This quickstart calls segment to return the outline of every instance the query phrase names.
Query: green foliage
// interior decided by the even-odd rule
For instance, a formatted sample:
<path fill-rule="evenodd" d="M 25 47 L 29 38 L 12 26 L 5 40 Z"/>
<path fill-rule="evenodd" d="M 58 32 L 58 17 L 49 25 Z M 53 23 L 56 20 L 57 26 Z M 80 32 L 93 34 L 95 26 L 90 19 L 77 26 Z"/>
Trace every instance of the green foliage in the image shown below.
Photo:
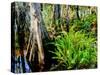
<path fill-rule="evenodd" d="M 65 65 L 66 69 L 79 68 L 89 68 L 93 67 L 94 68 L 97 61 L 97 57 L 96 54 L 97 56 L 96 52 L 97 54 L 96 45 L 96 39 L 91 37 L 92 36 L 86 36 L 86 34 L 81 32 L 81 31 L 76 32 L 74 31 L 73 30 L 75 26 L 72 26 L 70 29 L 69 33 L 63 32 L 62 31 L 61 36 L 58 36 L 53 43 L 56 47 L 54 51 L 52 53 L 56 55 L 52 57 L 54 58 L 52 59 L 57 59 L 59 65 L 60 62 Z"/>
<path fill-rule="evenodd" d="M 53 19 L 52 20 L 53 10 L 53 6 L 50 4 L 46 4 L 48 5 L 44 4 L 43 6 L 43 10 L 42 13 L 43 19 L 45 23 L 46 26 L 48 26 L 52 23 Z"/>
<path fill-rule="evenodd" d="M 92 23 L 95 22 L 96 22 L 96 15 L 94 14 L 89 14 L 91 15 L 87 15 L 82 21 L 82 25 L 81 29 L 86 30 L 90 30 L 91 28 Z"/>
<path fill-rule="evenodd" d="M 97 18 L 95 14 L 91 14 L 89 15 L 88 15 L 81 19 L 80 20 L 78 19 L 71 20 L 70 23 L 72 25 L 76 25 L 77 26 L 75 30 L 78 31 L 80 30 L 86 32 L 86 33 L 90 31 L 92 26 L 91 26 L 93 23 L 94 21 L 95 23 Z"/>

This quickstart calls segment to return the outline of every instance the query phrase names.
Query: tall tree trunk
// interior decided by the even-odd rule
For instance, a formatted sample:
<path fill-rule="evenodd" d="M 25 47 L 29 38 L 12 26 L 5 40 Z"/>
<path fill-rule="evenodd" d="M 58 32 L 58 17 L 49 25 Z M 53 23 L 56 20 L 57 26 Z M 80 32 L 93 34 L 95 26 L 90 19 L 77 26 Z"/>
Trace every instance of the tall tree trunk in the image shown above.
<path fill-rule="evenodd" d="M 23 12 L 20 10 L 19 9 L 17 3 L 16 4 L 17 8 L 16 9 L 17 15 L 16 19 L 17 27 L 18 36 L 18 40 L 20 51 L 22 64 L 23 72 L 24 74 L 26 72 L 25 65 L 24 55 L 24 51 L 25 39 L 24 40 L 25 36 L 24 29 L 25 25 L 24 24 L 25 20 L 25 16 L 22 15 L 25 15 L 25 12 Z"/>
<path fill-rule="evenodd" d="M 39 71 L 42 71 L 43 70 L 44 62 L 44 54 L 42 42 L 41 29 L 41 27 L 40 27 L 42 23 L 41 20 L 42 22 L 41 18 L 42 20 L 41 12 L 41 8 L 40 4 L 37 3 L 33 4 L 30 3 L 30 7 L 31 19 L 31 32 L 33 32 L 33 36 L 35 36 L 37 45 L 38 47 L 38 52 L 37 50 L 38 54 L 38 63 Z"/>
<path fill-rule="evenodd" d="M 56 24 L 57 19 L 58 21 L 58 26 L 60 23 L 60 11 L 61 9 L 59 4 L 55 5 L 54 6 L 54 24 Z"/>
<path fill-rule="evenodd" d="M 80 19 L 79 14 L 79 6 L 76 6 L 76 18 L 79 19 Z"/>
<path fill-rule="evenodd" d="M 64 26 L 64 9 L 65 5 L 61 5 L 60 18 L 61 16 L 61 23 L 60 27 L 61 25 L 61 30 L 64 31 L 65 31 Z"/>
<path fill-rule="evenodd" d="M 66 21 L 66 31 L 69 32 L 69 6 L 67 4 L 66 8 L 67 10 Z"/>

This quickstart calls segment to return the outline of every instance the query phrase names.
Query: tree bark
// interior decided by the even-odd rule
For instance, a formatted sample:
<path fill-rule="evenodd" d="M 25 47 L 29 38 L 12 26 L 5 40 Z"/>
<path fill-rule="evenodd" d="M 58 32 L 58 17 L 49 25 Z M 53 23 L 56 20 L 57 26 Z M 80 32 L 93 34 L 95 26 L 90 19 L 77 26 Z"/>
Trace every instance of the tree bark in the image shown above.
<path fill-rule="evenodd" d="M 69 32 L 69 6 L 67 4 L 66 8 L 67 10 L 66 21 L 66 32 Z"/>
<path fill-rule="evenodd" d="M 24 54 L 24 49 L 25 41 L 24 37 L 25 39 L 25 34 L 24 30 L 25 24 L 24 25 L 25 19 L 25 12 L 24 12 L 20 10 L 19 9 L 19 8 L 16 2 L 17 9 L 16 7 L 17 16 L 16 14 L 17 17 L 16 18 L 17 29 L 18 35 L 18 40 L 20 51 L 22 63 L 23 73 L 27 72 L 26 71 L 25 66 Z M 24 15 L 24 16 L 23 17 L 23 15 Z"/>
<path fill-rule="evenodd" d="M 80 19 L 79 12 L 79 6 L 76 6 L 76 18 L 79 19 Z"/>
<path fill-rule="evenodd" d="M 33 36 L 35 36 L 36 41 L 38 48 L 38 52 L 37 50 L 38 54 L 38 61 L 39 65 L 38 63 L 39 71 L 42 71 L 43 70 L 44 60 L 44 54 L 42 42 L 41 29 L 40 28 L 42 27 L 40 27 L 42 23 L 41 20 L 42 22 L 41 18 L 42 20 L 41 15 L 41 9 L 40 4 L 36 3 L 32 4 L 30 2 L 30 6 L 31 20 L 31 32 L 33 32 Z"/>
<path fill-rule="evenodd" d="M 59 4 L 55 4 L 57 5 L 54 5 L 54 24 L 56 24 L 57 19 L 58 21 L 58 26 L 60 23 L 60 13 L 61 9 Z"/>

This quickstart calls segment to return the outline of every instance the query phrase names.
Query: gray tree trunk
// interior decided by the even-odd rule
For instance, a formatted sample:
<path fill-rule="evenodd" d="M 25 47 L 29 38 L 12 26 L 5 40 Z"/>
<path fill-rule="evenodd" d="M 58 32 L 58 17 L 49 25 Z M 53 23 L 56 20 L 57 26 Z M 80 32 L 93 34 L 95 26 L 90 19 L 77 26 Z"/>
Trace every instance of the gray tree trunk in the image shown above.
<path fill-rule="evenodd" d="M 35 48 L 35 44 L 37 44 L 38 50 L 39 51 L 36 51 L 38 55 L 38 61 L 39 71 L 42 71 L 43 70 L 44 62 L 44 52 L 43 48 L 42 37 L 43 39 L 45 35 L 41 33 L 43 33 L 45 31 L 42 24 L 43 19 L 42 21 L 41 9 L 41 5 L 37 3 L 31 4 L 30 2 L 29 6 L 30 4 L 30 9 L 31 23 L 30 29 L 31 35 L 30 33 L 29 43 L 27 49 L 28 50 L 30 43 L 31 41 L 32 45 L 30 51 L 29 61 L 31 61 L 31 57 L 33 54 L 33 58 L 34 60 L 35 51 L 34 46 Z"/>
<path fill-rule="evenodd" d="M 58 24 L 60 24 L 60 12 L 61 10 L 60 5 L 56 4 L 55 6 L 54 4 L 54 25 L 57 20 L 58 20 Z"/>
<path fill-rule="evenodd" d="M 67 4 L 66 8 L 67 10 L 66 19 L 66 31 L 69 32 L 69 6 Z"/>
<path fill-rule="evenodd" d="M 79 12 L 79 6 L 76 6 L 76 18 L 79 19 L 80 19 Z"/>

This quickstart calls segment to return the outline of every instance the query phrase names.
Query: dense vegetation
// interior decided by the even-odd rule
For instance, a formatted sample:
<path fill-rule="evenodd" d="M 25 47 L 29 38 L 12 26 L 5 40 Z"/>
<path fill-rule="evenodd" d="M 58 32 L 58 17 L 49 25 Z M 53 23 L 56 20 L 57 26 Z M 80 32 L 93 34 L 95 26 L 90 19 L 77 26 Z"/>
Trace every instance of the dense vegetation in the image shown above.
<path fill-rule="evenodd" d="M 17 2 L 12 4 L 12 14 L 11 12 L 12 18 L 12 48 L 11 46 L 12 50 L 12 63 L 11 67 L 12 72 L 20 73 L 23 72 L 27 72 L 46 71 L 67 70 L 82 69 L 97 68 L 97 11 L 96 7 L 91 6 L 77 6 L 69 5 L 49 4 L 29 3 L 20 2 L 20 3 Z"/>

